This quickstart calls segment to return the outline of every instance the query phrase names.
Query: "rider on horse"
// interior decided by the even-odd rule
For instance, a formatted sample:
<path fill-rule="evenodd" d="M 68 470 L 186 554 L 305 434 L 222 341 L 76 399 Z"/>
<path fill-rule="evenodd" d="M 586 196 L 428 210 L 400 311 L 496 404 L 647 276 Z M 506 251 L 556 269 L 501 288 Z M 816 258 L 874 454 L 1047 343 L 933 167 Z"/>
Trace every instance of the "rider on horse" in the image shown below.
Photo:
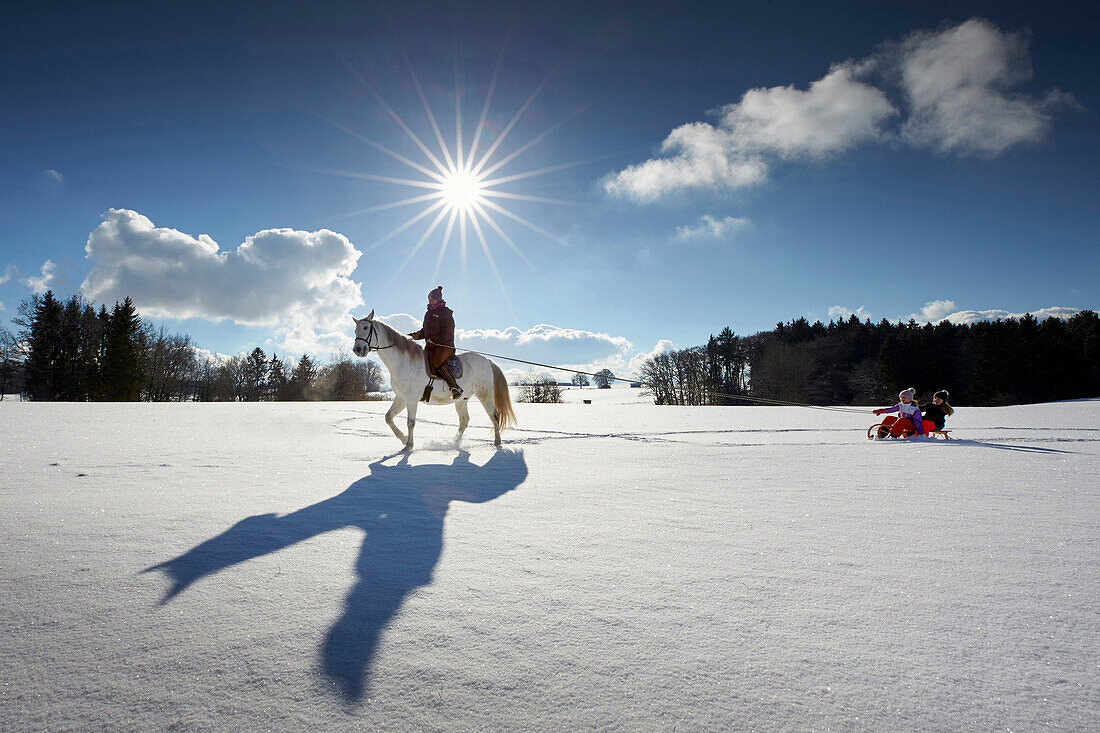
<path fill-rule="evenodd" d="M 458 399 L 463 393 L 447 365 L 447 360 L 455 354 L 454 341 L 455 324 L 452 311 L 448 308 L 442 297 L 442 286 L 440 285 L 428 293 L 428 305 L 421 330 L 407 335 L 414 340 L 425 339 L 427 357 L 433 371 L 443 379 L 451 389 L 452 398 Z"/>

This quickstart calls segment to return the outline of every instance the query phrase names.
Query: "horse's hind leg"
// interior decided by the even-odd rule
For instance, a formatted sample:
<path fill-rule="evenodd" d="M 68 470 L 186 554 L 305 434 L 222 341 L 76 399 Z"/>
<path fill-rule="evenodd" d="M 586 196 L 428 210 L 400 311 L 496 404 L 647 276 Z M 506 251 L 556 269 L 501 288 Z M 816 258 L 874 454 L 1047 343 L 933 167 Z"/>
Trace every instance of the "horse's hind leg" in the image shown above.
<path fill-rule="evenodd" d="M 491 421 L 494 431 L 494 445 L 501 446 L 501 441 L 499 423 L 499 417 L 494 404 L 491 392 L 487 398 L 479 398 Z"/>
<path fill-rule="evenodd" d="M 455 405 L 459 420 L 458 431 L 455 438 L 456 446 L 460 443 L 463 437 L 465 431 L 469 423 L 468 401 L 463 399 L 456 402 Z"/>
<path fill-rule="evenodd" d="M 407 440 L 406 436 L 396 425 L 393 418 L 404 409 L 406 405 L 405 400 L 400 397 L 396 397 L 390 408 L 385 415 L 386 422 L 399 440 L 404 444 Z"/>

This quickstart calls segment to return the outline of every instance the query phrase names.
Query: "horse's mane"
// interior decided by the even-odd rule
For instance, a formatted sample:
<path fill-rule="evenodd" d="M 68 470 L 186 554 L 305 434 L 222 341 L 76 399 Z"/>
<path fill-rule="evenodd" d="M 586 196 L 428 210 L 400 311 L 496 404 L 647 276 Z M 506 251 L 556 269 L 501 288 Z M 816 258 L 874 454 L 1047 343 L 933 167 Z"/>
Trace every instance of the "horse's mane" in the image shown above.
<path fill-rule="evenodd" d="M 381 320 L 374 320 L 373 323 L 385 330 L 387 334 L 391 339 L 395 347 L 403 351 L 412 359 L 416 359 L 420 357 L 423 352 L 423 348 L 413 340 L 404 334 L 401 333 Z"/>

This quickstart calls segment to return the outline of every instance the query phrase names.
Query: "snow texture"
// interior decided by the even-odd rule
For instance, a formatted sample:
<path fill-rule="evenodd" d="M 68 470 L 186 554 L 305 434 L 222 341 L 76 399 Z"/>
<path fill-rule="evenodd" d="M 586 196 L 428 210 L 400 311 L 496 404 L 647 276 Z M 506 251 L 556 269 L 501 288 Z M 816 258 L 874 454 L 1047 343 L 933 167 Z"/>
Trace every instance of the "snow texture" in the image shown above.
<path fill-rule="evenodd" d="M 417 426 L 418 449 L 406 456 L 382 420 L 386 403 L 240 404 L 0 404 L 0 728 L 4 730 L 773 730 L 1099 730 L 1100 718 L 1098 584 L 1100 401 L 958 411 L 950 422 L 958 441 L 867 441 L 873 417 L 793 408 L 657 408 L 627 389 L 567 391 L 568 405 L 516 405 L 520 424 L 495 451 L 486 416 L 476 413 L 461 451 L 448 442 L 457 428 L 453 409 L 423 408 Z"/>

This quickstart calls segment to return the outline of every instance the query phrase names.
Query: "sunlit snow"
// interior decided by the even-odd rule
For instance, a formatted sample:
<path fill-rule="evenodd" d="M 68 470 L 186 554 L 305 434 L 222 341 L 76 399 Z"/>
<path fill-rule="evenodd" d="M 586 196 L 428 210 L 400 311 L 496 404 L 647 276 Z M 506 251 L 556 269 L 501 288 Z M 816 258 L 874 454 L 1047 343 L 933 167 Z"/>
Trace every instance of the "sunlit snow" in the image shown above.
<path fill-rule="evenodd" d="M 0 730 L 810 730 L 1015 730 L 1100 728 L 1098 569 L 1100 401 L 960 410 L 950 422 L 956 442 L 868 441 L 864 432 L 874 417 L 791 408 L 688 408 L 652 406 L 628 389 L 567 391 L 568 405 L 517 405 L 519 428 L 505 433 L 505 449 L 494 451 L 486 416 L 476 412 L 461 451 L 449 444 L 457 423 L 452 409 L 424 407 L 418 415 L 417 450 L 405 456 L 382 419 L 387 403 L 237 404 L 0 404 Z"/>

